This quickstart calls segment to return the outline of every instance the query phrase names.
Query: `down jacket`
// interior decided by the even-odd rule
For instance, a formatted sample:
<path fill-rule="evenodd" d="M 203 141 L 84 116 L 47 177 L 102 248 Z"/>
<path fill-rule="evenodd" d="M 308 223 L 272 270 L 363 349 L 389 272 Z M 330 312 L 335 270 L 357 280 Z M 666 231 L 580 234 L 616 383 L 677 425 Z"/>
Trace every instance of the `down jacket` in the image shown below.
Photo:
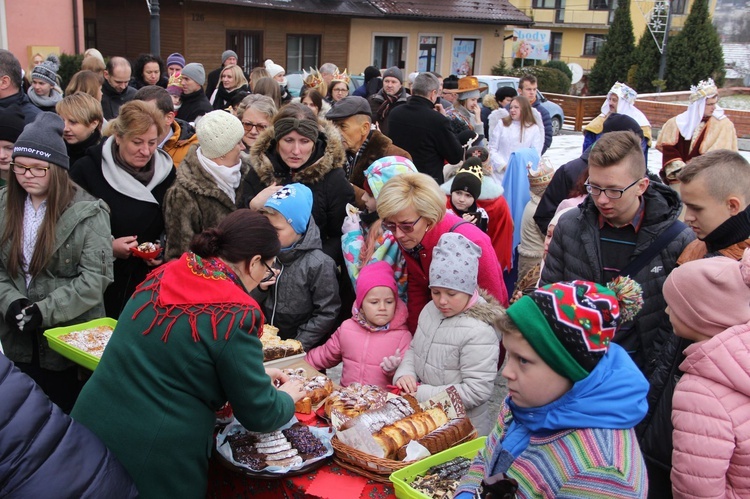
<path fill-rule="evenodd" d="M 342 262 L 340 241 L 342 224 L 346 214 L 346 203 L 354 203 L 354 192 L 342 167 L 345 162 L 345 153 L 338 130 L 331 122 L 321 121 L 321 131 L 314 154 L 319 151 L 323 154 L 316 162 L 304 168 L 293 171 L 276 159 L 276 143 L 273 126 L 265 130 L 255 142 L 246 161 L 250 161 L 251 169 L 244 179 L 243 194 L 238 201 L 239 207 L 248 207 L 250 200 L 267 187 L 274 183 L 281 185 L 298 182 L 310 188 L 313 193 L 313 202 L 312 215 L 320 231 L 323 251 L 338 263 Z"/>
<path fill-rule="evenodd" d="M 266 292 L 257 288 L 250 293 L 262 307 L 266 322 L 278 328 L 280 337 L 287 339 L 293 338 L 299 340 L 307 351 L 320 344 L 334 331 L 341 304 L 338 285 L 336 266 L 332 259 L 321 250 L 320 232 L 314 221 L 311 217 L 305 235 L 292 247 L 281 251 L 277 257 L 277 263 L 281 267 L 275 283 Z"/>
<path fill-rule="evenodd" d="M 15 498 L 40 498 L 44 497 L 87 498 L 105 497 L 114 499 L 139 497 L 131 478 L 116 458 L 92 432 L 72 419 L 50 401 L 41 389 L 6 357 L 0 353 L 0 399 L 4 408 L 0 413 L 0 497 Z"/>
<path fill-rule="evenodd" d="M 455 387 L 479 436 L 488 435 L 491 428 L 488 403 L 492 394 L 497 373 L 500 350 L 497 332 L 492 324 L 502 308 L 495 300 L 488 302 L 480 296 L 475 305 L 456 316 L 445 318 L 433 302 L 428 303 L 420 315 L 418 327 L 410 347 L 393 377 L 394 382 L 406 375 L 414 376 L 419 383 L 416 396 L 420 402 L 427 400 L 451 386 Z"/>
<path fill-rule="evenodd" d="M 219 188 L 213 176 L 201 165 L 197 155 L 198 146 L 193 146 L 185 158 L 177 172 L 175 181 L 167 191 L 164 200 L 164 211 L 165 231 L 167 235 L 165 257 L 168 260 L 179 258 L 188 249 L 193 236 L 208 228 L 217 226 L 221 220 L 236 209 L 235 202 L 223 191 Z M 249 170 L 249 165 L 243 163 L 240 170 L 243 177 Z M 235 192 L 236 200 L 240 198 L 242 182 Z"/>
<path fill-rule="evenodd" d="M 668 317 L 665 312 L 666 303 L 662 294 L 662 286 L 668 275 L 676 267 L 676 260 L 683 250 L 696 236 L 688 226 L 632 278 L 642 286 L 644 306 L 633 322 L 623 324 L 613 340 L 626 349 L 649 381 L 649 412 L 637 429 L 640 444 L 648 463 L 657 464 L 667 471 L 671 458 L 671 425 L 670 417 L 673 388 L 680 374 L 678 368 L 685 347 L 684 340 L 674 335 Z M 599 212 L 589 196 L 578 208 L 563 215 L 559 221 L 550 244 L 539 286 L 556 282 L 580 279 L 604 284 L 601 259 L 598 218 Z M 677 219 L 682 205 L 677 194 L 669 187 L 652 182 L 644 193 L 645 212 L 637 238 L 633 258 L 644 251 L 653 241 Z"/>
<path fill-rule="evenodd" d="M 750 325 L 746 324 L 733 327 L 708 340 L 690 345 L 685 351 L 686 358 L 679 368 L 685 372 L 676 389 L 673 400 L 672 422 L 674 426 L 673 441 L 674 446 L 671 475 L 674 498 L 719 498 L 750 497 Z"/>
<path fill-rule="evenodd" d="M 392 373 L 385 372 L 380 366 L 384 357 L 394 355 L 398 348 L 403 355 L 407 350 L 413 337 L 406 327 L 407 311 L 405 303 L 398 299 L 394 316 L 390 323 L 389 329 L 373 331 L 360 325 L 355 318 L 344 321 L 329 340 L 323 345 L 307 353 L 306 361 L 318 370 L 331 368 L 343 361 L 341 385 L 347 386 L 355 382 L 363 384 L 373 384 L 383 388 L 392 383 Z M 354 318 L 358 312 L 355 305 L 352 312 Z"/>

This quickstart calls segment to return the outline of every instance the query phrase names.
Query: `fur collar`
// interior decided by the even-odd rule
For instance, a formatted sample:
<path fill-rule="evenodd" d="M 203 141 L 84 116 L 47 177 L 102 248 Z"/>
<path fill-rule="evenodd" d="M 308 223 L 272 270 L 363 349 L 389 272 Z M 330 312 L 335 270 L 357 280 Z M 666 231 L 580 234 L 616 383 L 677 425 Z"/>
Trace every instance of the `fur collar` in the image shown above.
<path fill-rule="evenodd" d="M 234 204 L 228 196 L 216 185 L 216 180 L 201 166 L 196 152 L 199 145 L 193 145 L 183 160 L 176 174 L 175 184 L 179 184 L 185 189 L 198 195 L 205 197 L 211 197 L 217 199 L 230 208 L 234 208 Z M 251 168 L 246 162 L 242 162 L 240 170 L 243 179 Z M 236 191 L 238 194 L 242 187 L 242 182 L 240 182 L 240 186 Z"/>
<path fill-rule="evenodd" d="M 342 168 L 346 160 L 345 152 L 343 147 L 338 129 L 329 121 L 319 120 L 319 125 L 322 132 L 320 140 L 326 141 L 324 154 L 317 162 L 300 171 L 295 172 L 292 176 L 292 182 L 299 182 L 307 185 L 314 184 L 322 180 L 328 173 L 337 168 Z M 267 155 L 268 149 L 275 143 L 274 134 L 274 128 L 271 126 L 259 136 L 252 148 L 247 159 L 263 184 L 270 185 L 275 181 L 285 184 L 284 173 L 274 171 L 273 164 Z"/>
<path fill-rule="evenodd" d="M 503 308 L 498 301 L 487 292 L 480 288 L 479 292 L 480 296 L 476 304 L 462 313 L 467 316 L 488 324 L 494 328 L 495 321 Z"/>

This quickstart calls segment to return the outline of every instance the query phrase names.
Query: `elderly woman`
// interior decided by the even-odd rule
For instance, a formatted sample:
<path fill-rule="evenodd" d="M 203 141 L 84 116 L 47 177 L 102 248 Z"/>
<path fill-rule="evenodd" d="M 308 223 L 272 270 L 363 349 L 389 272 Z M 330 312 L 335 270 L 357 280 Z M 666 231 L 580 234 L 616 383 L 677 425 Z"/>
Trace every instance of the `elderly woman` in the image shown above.
<path fill-rule="evenodd" d="M 214 109 L 219 110 L 223 110 L 229 107 L 234 97 L 240 92 L 244 92 L 248 91 L 248 82 L 241 68 L 236 65 L 228 65 L 221 71 L 220 78 L 221 82 L 211 96 L 210 101 Z"/>
<path fill-rule="evenodd" d="M 419 315 L 426 304 L 430 301 L 429 270 L 434 248 L 442 235 L 448 232 L 454 232 L 462 234 L 481 248 L 481 256 L 479 260 L 478 285 L 499 301 L 504 306 L 508 306 L 508 297 L 495 251 L 488 236 L 477 227 L 446 211 L 445 195 L 432 177 L 419 173 L 405 173 L 389 179 L 381 190 L 377 199 L 377 211 L 384 229 L 393 233 L 405 257 L 408 277 L 407 288 L 409 318 L 408 323 L 410 331 L 415 332 Z"/>
<path fill-rule="evenodd" d="M 142 101 L 131 101 L 121 106 L 119 116 L 110 122 L 105 133 L 110 136 L 98 146 L 90 148 L 84 157 L 74 164 L 70 173 L 72 179 L 91 194 L 105 201 L 110 208 L 112 250 L 115 258 L 114 269 L 114 283 L 107 288 L 104 299 L 107 316 L 117 318 L 136 287 L 159 260 L 144 260 L 131 255 L 131 250 L 144 242 L 160 243 L 164 230 L 164 219 L 162 213 L 163 200 L 166 192 L 175 180 L 175 170 L 170 156 L 158 147 L 158 138 L 163 134 L 164 117 L 153 105 Z"/>
<path fill-rule="evenodd" d="M 73 411 L 73 417 L 94 432 L 117 457 L 132 477 L 142 497 L 204 498 L 208 482 L 208 462 L 212 446 L 216 412 L 228 401 L 239 421 L 249 430 L 263 432 L 275 431 L 294 416 L 294 403 L 305 395 L 301 383 L 292 381 L 278 370 L 264 369 L 262 347 L 259 338 L 264 320 L 261 310 L 249 294 L 267 275 L 281 246 L 276 231 L 265 216 L 243 209 L 230 214 L 215 228 L 205 230 L 193 239 L 189 252 L 162 267 L 139 286 L 126 307 L 98 367 L 86 385 Z M 279 389 L 274 387 L 272 378 L 284 383 Z"/>
<path fill-rule="evenodd" d="M 320 230 L 324 251 L 338 263 L 342 263 L 340 240 L 342 223 L 346 214 L 346 203 L 354 203 L 354 192 L 342 167 L 345 161 L 345 152 L 337 129 L 330 122 L 320 123 L 309 108 L 301 104 L 289 103 L 274 118 L 273 125 L 260 136 L 251 150 L 248 160 L 253 168 L 245 178 L 244 193 L 241 206 L 260 211 L 267 199 L 284 185 L 296 182 L 306 185 L 313 191 L 312 215 Z"/>
<path fill-rule="evenodd" d="M 71 164 L 83 157 L 88 148 L 98 145 L 101 140 L 101 126 L 103 122 L 103 114 L 101 103 L 89 94 L 82 93 L 65 96 L 56 106 L 57 114 L 64 120 L 63 138 L 66 144 L 67 151 Z"/>
<path fill-rule="evenodd" d="M 167 192 L 164 201 L 164 209 L 166 240 L 165 259 L 170 260 L 180 257 L 188 248 L 193 236 L 207 228 L 217 226 L 222 219 L 235 210 L 236 201 L 239 196 L 242 176 L 249 170 L 249 165 L 241 163 L 240 154 L 244 147 L 243 142 L 244 129 L 238 118 L 221 110 L 216 110 L 205 115 L 197 122 L 196 129 L 199 147 L 192 147 L 181 163 L 174 183 Z"/>
<path fill-rule="evenodd" d="M 242 141 L 244 145 L 244 152 L 248 152 L 263 131 L 270 127 L 272 121 L 278 110 L 272 98 L 264 95 L 256 94 L 252 94 L 244 98 L 237 109 L 236 116 L 240 119 L 245 132 Z"/>

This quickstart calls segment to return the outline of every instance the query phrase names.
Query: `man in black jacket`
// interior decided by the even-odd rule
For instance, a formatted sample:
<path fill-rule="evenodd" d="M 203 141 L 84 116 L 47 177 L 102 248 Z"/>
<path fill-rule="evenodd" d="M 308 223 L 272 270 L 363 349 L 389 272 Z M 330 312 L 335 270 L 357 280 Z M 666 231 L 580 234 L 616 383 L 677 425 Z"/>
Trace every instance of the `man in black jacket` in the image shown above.
<path fill-rule="evenodd" d="M 106 120 L 111 120 L 115 118 L 119 115 L 119 108 L 125 103 L 133 99 L 137 90 L 129 85 L 132 69 L 129 61 L 122 57 L 115 56 L 110 59 L 107 64 L 104 73 L 104 81 L 102 87 L 102 97 L 101 102 L 103 111 L 103 115 Z"/>
<path fill-rule="evenodd" d="M 196 119 L 213 110 L 213 107 L 203 91 L 202 85 L 205 83 L 205 71 L 201 63 L 189 63 L 183 69 L 181 75 L 183 90 L 182 99 L 182 103 L 176 117 L 190 123 L 194 123 Z"/>
<path fill-rule="evenodd" d="M 409 152 L 415 165 L 420 172 L 430 175 L 440 184 L 444 183 L 443 168 L 445 163 L 455 164 L 463 160 L 463 148 L 456 134 L 452 131 L 449 118 L 434 108 L 438 94 L 440 83 L 437 77 L 429 73 L 421 73 L 416 77 L 412 90 L 412 94 L 406 104 L 393 109 L 388 118 L 389 136 L 395 145 Z"/>

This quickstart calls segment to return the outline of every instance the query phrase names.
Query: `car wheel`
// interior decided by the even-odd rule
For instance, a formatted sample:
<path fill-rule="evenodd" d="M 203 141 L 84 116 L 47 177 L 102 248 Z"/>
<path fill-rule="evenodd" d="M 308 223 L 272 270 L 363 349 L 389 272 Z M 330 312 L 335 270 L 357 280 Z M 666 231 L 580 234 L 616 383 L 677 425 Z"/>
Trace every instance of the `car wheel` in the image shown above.
<path fill-rule="evenodd" d="M 553 135 L 557 135 L 560 133 L 562 126 L 562 121 L 560 117 L 556 116 L 551 119 L 553 134 Z"/>

